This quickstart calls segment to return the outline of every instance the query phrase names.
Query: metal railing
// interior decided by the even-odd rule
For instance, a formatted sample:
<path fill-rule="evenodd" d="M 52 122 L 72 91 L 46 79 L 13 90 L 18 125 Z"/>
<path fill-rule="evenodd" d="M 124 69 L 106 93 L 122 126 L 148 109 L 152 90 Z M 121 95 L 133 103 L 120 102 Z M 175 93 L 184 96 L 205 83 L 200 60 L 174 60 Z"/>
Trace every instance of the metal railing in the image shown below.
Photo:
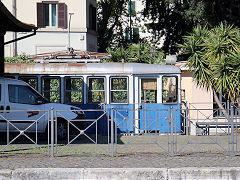
<path fill-rule="evenodd" d="M 0 129 L 2 133 L 2 137 L 0 141 L 1 145 L 0 146 L 0 154 L 11 154 L 19 152 L 20 153 L 49 153 L 49 142 L 44 142 L 39 132 L 41 131 L 42 127 L 39 127 L 41 123 L 40 121 L 45 121 L 49 119 L 49 112 L 42 110 L 31 110 L 27 111 L 19 110 L 10 110 L 6 111 L 0 111 Z M 16 146 L 20 144 L 22 146 Z M 26 142 L 28 143 L 23 143 L 23 141 Z"/>
<path fill-rule="evenodd" d="M 53 156 L 59 156 L 72 154 L 97 155 L 102 155 L 117 156 L 123 154 L 148 153 L 154 153 L 172 155 L 170 156 L 203 153 L 218 153 L 232 155 L 238 155 L 240 151 L 239 146 L 240 120 L 238 107 L 235 103 L 231 103 L 229 109 L 224 109 L 227 113 L 227 118 L 213 116 L 214 111 L 223 111 L 222 109 L 204 108 L 193 107 L 188 105 L 183 108 L 179 108 L 169 105 L 168 108 L 156 108 L 157 104 L 152 105 L 150 104 L 132 105 L 124 108 L 116 106 L 102 106 L 102 109 L 74 110 L 58 110 L 53 108 L 49 111 L 36 110 L 22 111 L 0 111 L 0 125 L 1 131 L 5 131 L 0 140 L 0 154 L 33 153 L 44 153 Z M 85 116 L 79 116 L 74 119 L 65 114 L 74 112 L 79 115 L 84 112 Z M 65 138 L 59 138 L 59 134 L 63 125 L 65 129 Z M 42 121 L 46 121 L 45 125 L 47 126 L 46 136 L 42 136 L 43 130 Z M 20 113 L 30 114 L 30 117 L 21 118 Z"/>

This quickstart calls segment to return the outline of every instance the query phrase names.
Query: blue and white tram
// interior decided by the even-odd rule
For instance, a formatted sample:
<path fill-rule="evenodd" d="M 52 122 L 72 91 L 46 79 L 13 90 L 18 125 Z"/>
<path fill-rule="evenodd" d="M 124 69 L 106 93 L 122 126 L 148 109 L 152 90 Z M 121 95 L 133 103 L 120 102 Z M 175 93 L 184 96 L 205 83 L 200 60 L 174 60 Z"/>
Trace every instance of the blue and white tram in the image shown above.
<path fill-rule="evenodd" d="M 181 99 L 180 93 L 181 77 L 181 72 L 179 68 L 175 66 L 153 64 L 131 63 L 33 63 L 5 63 L 5 71 L 6 75 L 22 80 L 28 83 L 36 89 L 52 102 L 58 102 L 62 103 L 73 104 L 83 109 L 91 109 L 104 108 L 109 110 L 114 109 L 119 110 L 123 117 L 127 117 L 132 128 L 126 128 L 126 125 L 119 125 L 118 131 L 123 133 L 127 131 L 138 133 L 142 129 L 159 132 L 164 133 L 169 132 L 169 112 L 171 106 L 173 110 L 180 109 Z M 174 114 L 176 131 L 181 132 L 181 125 L 180 110 L 179 113 Z M 143 119 L 149 119 L 156 120 L 156 111 L 166 111 L 165 115 L 161 114 L 157 120 L 157 123 L 150 122 L 146 123 Z M 121 117 L 115 114 L 114 118 L 121 122 Z M 102 129 L 105 125 L 99 126 Z"/>

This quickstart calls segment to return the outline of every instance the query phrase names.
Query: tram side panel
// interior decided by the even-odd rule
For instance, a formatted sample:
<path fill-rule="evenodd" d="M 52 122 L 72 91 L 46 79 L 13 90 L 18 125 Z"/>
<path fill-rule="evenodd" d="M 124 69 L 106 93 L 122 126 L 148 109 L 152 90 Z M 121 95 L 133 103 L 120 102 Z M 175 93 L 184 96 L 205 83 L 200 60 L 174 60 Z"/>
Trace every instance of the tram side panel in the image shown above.
<path fill-rule="evenodd" d="M 150 133 L 170 133 L 171 131 L 171 122 L 173 123 L 173 132 L 180 133 L 181 131 L 181 124 L 180 111 L 175 111 L 180 108 L 180 104 L 171 104 L 171 105 L 165 104 L 142 104 L 140 109 L 139 112 L 139 130 L 141 134 L 141 132 Z M 171 106 L 173 107 L 173 113 L 172 115 L 173 119 L 171 120 L 170 110 Z"/>

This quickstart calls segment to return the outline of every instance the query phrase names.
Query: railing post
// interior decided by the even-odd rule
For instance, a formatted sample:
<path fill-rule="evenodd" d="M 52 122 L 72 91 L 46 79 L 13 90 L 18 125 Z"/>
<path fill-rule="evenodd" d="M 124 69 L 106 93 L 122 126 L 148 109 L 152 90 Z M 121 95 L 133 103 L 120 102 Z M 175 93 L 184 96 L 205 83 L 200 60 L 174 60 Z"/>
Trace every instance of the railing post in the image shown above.
<path fill-rule="evenodd" d="M 234 126 L 233 113 L 233 104 L 231 104 L 231 134 L 232 148 L 232 153 L 233 157 L 235 153 L 234 150 Z"/>
<path fill-rule="evenodd" d="M 114 112 L 113 114 L 113 107 L 111 107 L 111 147 L 112 153 L 111 151 L 112 155 L 111 153 L 112 157 L 114 157 L 114 129 L 113 116 Z"/>
<path fill-rule="evenodd" d="M 186 134 L 188 137 L 189 133 L 189 127 L 188 114 L 188 104 L 186 101 L 186 106 L 185 119 L 185 124 L 186 128 L 185 126 L 186 130 Z"/>
<path fill-rule="evenodd" d="M 173 129 L 173 106 L 171 106 L 170 109 L 170 121 L 171 125 L 170 123 L 171 127 L 171 156 L 175 155 L 174 154 L 174 144 Z"/>
<path fill-rule="evenodd" d="M 53 118 L 54 114 L 53 112 L 54 108 L 52 106 L 51 108 L 51 127 L 50 125 L 51 129 L 51 157 L 54 157 L 54 116 Z"/>

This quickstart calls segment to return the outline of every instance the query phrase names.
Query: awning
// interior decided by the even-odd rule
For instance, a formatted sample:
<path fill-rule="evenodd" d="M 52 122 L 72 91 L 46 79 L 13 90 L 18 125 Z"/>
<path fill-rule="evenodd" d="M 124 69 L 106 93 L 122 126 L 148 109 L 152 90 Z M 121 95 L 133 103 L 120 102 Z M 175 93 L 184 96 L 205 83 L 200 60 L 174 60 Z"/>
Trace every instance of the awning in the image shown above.
<path fill-rule="evenodd" d="M 24 23 L 15 18 L 8 10 L 1 1 L 0 4 L 0 31 L 7 32 L 5 31 L 22 32 L 30 32 L 37 29 L 38 28 L 33 25 Z"/>

